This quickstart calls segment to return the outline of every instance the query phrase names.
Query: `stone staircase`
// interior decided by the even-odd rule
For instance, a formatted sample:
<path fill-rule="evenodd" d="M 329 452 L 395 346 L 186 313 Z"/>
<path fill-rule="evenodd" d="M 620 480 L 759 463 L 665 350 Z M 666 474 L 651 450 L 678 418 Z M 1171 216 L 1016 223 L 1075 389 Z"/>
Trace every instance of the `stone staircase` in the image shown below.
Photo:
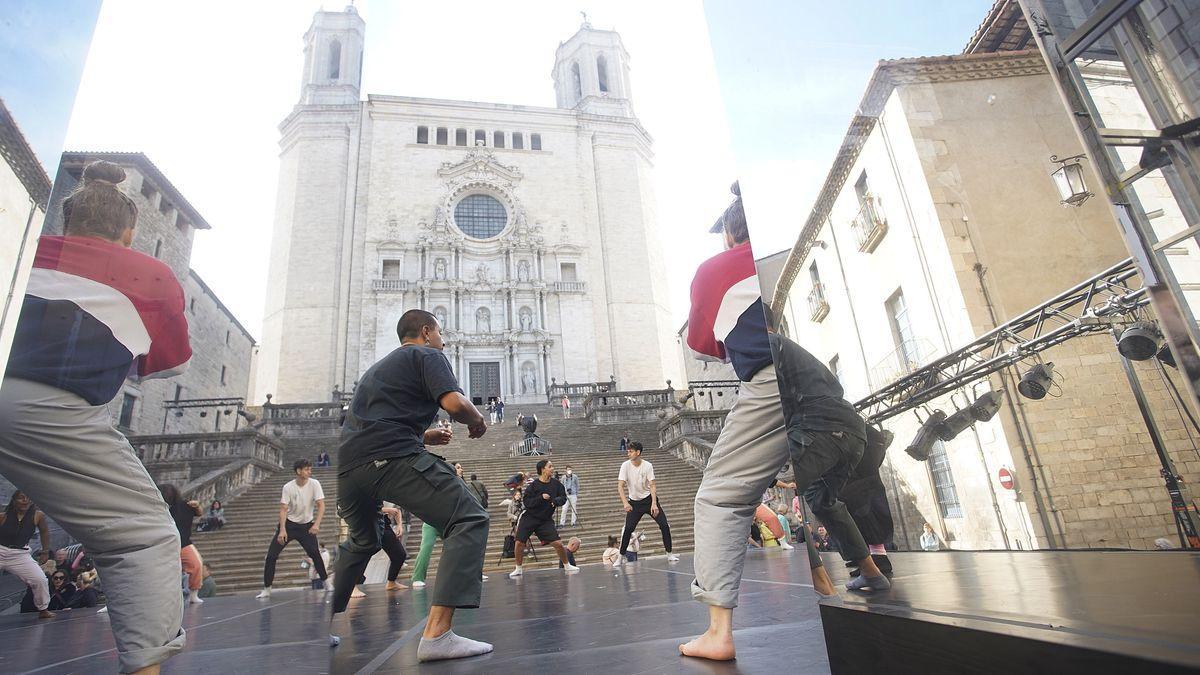
<path fill-rule="evenodd" d="M 554 443 L 551 458 L 559 472 L 569 463 L 580 477 L 579 526 L 562 528 L 563 539 L 578 535 L 584 543 L 576 557 L 578 563 L 598 562 L 609 535 L 619 535 L 625 518 L 615 489 L 619 466 L 626 458 L 618 446 L 624 431 L 647 447 L 643 458 L 654 463 L 660 498 L 670 521 L 675 552 L 691 551 L 693 544 L 693 503 L 701 474 L 685 462 L 659 449 L 657 424 L 643 422 L 624 425 L 595 425 L 580 417 L 564 420 L 558 406 L 509 406 L 504 424 L 492 426 L 482 439 L 468 439 L 465 426 L 454 424 L 455 437 L 449 445 L 430 448 L 438 455 L 463 464 L 466 476 L 475 473 L 488 488 L 491 523 L 484 571 L 492 576 L 512 570 L 513 559 L 499 560 L 505 536 L 510 532 L 502 500 L 508 496 L 502 483 L 519 470 L 531 472 L 540 457 L 509 457 L 511 444 L 525 436 L 516 425 L 517 413 L 538 415 L 538 435 Z M 336 437 L 287 438 L 284 471 L 258 484 L 225 506 L 229 524 L 216 533 L 196 533 L 194 541 L 207 561 L 211 562 L 220 594 L 254 591 L 260 588 L 263 562 L 277 518 L 278 499 L 282 485 L 293 477 L 289 467 L 296 457 L 314 458 L 321 448 L 327 449 L 336 462 Z M 322 546 L 335 546 L 339 536 L 336 514 L 336 468 L 314 469 L 326 495 L 326 513 L 320 537 Z M 307 571 L 299 567 L 304 552 L 292 542 L 278 559 L 275 588 L 307 586 Z M 638 527 L 647 536 L 642 546 L 642 556 L 664 553 L 658 527 L 647 515 Z M 400 575 L 407 580 L 420 542 L 420 520 L 413 518 L 405 543 L 410 556 Z M 537 561 L 526 558 L 528 568 L 558 566 L 552 547 L 536 547 Z M 434 581 L 442 546 L 435 545 L 428 578 Z"/>
<path fill-rule="evenodd" d="M 261 590 L 264 560 L 278 521 L 279 500 L 283 485 L 295 477 L 291 467 L 296 458 L 305 457 L 313 461 L 322 447 L 335 456 L 336 438 L 319 438 L 288 439 L 284 456 L 284 469 L 255 485 L 238 497 L 224 504 L 227 524 L 218 531 L 193 533 L 193 540 L 205 561 L 211 565 L 220 595 Z M 326 496 L 326 510 L 318 540 L 323 547 L 335 547 L 338 541 L 338 519 L 336 515 L 337 483 L 336 468 L 313 468 L 313 478 L 319 481 Z M 308 571 L 299 567 L 305 555 L 298 543 L 293 541 L 288 544 L 278 558 L 273 588 L 308 586 Z"/>

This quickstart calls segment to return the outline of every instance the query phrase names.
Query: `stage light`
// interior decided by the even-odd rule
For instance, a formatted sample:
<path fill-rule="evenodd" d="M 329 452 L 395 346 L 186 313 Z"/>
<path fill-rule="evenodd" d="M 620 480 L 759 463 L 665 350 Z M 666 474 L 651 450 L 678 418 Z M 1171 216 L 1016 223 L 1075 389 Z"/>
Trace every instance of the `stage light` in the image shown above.
<path fill-rule="evenodd" d="M 944 422 L 936 428 L 938 437 L 943 441 L 949 442 L 960 433 L 974 424 L 976 420 L 973 418 L 971 406 L 958 410 L 946 418 Z"/>
<path fill-rule="evenodd" d="M 1086 189 L 1083 174 L 1083 169 L 1079 161 L 1086 156 L 1078 155 L 1059 160 L 1056 155 L 1051 155 L 1051 161 L 1060 164 L 1059 168 L 1052 172 L 1051 176 L 1060 195 L 1061 203 L 1065 205 L 1078 206 L 1094 195 Z"/>
<path fill-rule="evenodd" d="M 946 420 L 946 414 L 940 410 L 935 410 L 923 423 L 912 443 L 904 451 L 918 461 L 926 461 L 931 451 L 933 443 L 939 440 L 939 429 Z"/>
<path fill-rule="evenodd" d="M 1162 336 L 1153 322 L 1137 322 L 1125 329 L 1118 340 L 1118 350 L 1123 357 L 1134 361 L 1144 361 L 1154 357 L 1163 346 Z"/>
<path fill-rule="evenodd" d="M 1039 400 L 1045 397 L 1052 381 L 1053 362 L 1036 365 L 1023 375 L 1017 388 L 1020 395 L 1033 400 Z"/>
<path fill-rule="evenodd" d="M 980 422 L 985 422 L 991 419 L 997 413 L 1001 406 L 1001 391 L 990 391 L 977 398 L 973 404 L 969 408 L 974 419 Z"/>

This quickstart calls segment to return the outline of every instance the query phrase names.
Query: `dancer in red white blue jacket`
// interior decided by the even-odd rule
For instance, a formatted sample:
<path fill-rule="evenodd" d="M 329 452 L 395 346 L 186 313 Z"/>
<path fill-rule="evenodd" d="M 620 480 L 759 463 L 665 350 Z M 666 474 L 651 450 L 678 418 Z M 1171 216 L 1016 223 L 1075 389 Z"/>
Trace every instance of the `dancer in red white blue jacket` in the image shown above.
<path fill-rule="evenodd" d="M 726 250 L 700 265 L 692 284 L 687 344 L 699 357 L 729 362 L 741 382 L 737 396 L 709 458 L 695 499 L 694 566 L 693 597 L 709 606 L 710 624 L 707 632 L 678 648 L 683 655 L 726 661 L 736 657 L 732 630 L 733 610 L 737 605 L 746 552 L 746 536 L 762 494 L 776 482 L 778 472 L 791 458 L 802 490 L 825 471 L 814 464 L 812 471 L 806 470 L 812 459 L 804 447 L 789 443 L 764 307 L 738 184 L 732 186 L 736 199 L 711 231 L 723 231 Z M 835 592 L 814 551 L 810 557 L 816 590 L 825 596 Z"/>
<path fill-rule="evenodd" d="M 104 585 L 121 672 L 157 672 L 159 664 L 183 648 L 180 540 L 176 527 L 156 486 L 125 437 L 112 426 L 107 406 L 131 373 L 140 378 L 171 376 L 185 370 L 191 356 L 182 290 L 172 270 L 158 260 L 130 249 L 138 210 L 118 186 L 125 178 L 124 169 L 106 161 L 87 165 L 80 183 L 62 203 L 65 236 L 40 238 L 0 394 L 0 472 L 20 488 L 92 554 Z"/>

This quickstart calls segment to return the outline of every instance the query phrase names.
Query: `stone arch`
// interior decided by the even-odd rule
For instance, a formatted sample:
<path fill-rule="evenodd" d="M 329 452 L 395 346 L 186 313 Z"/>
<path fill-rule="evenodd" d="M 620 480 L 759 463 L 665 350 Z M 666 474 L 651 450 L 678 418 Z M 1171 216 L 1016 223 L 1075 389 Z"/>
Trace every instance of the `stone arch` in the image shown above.
<path fill-rule="evenodd" d="M 602 54 L 598 55 L 596 60 L 598 80 L 598 86 L 601 93 L 609 93 L 608 71 L 606 57 Z"/>
<path fill-rule="evenodd" d="M 341 43 L 335 38 L 330 44 L 328 66 L 328 77 L 332 80 L 336 80 L 340 78 L 341 55 Z"/>

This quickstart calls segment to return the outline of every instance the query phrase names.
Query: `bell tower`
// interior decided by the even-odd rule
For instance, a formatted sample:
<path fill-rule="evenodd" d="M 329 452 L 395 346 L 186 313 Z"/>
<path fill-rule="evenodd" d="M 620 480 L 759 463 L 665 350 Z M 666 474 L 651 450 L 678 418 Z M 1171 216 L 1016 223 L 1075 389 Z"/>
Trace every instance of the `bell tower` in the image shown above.
<path fill-rule="evenodd" d="M 340 12 L 320 11 L 315 14 L 311 25 L 304 37 L 305 46 L 304 50 L 305 60 L 300 104 L 334 105 L 355 103 L 359 101 L 363 55 L 365 24 L 352 4 Z"/>
<path fill-rule="evenodd" d="M 633 117 L 629 56 L 615 31 L 594 29 L 584 16 L 585 20 L 577 32 L 558 47 L 552 74 L 555 84 L 557 107 L 588 113 L 612 116 Z"/>

